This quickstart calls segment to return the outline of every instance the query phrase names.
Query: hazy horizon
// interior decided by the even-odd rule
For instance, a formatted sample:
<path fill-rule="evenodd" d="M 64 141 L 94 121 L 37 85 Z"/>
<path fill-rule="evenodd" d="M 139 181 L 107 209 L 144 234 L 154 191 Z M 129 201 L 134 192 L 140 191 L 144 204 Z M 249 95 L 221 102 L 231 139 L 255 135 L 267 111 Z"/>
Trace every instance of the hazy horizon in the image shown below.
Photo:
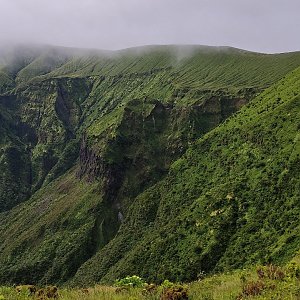
<path fill-rule="evenodd" d="M 296 0 L 267 0 L 263 2 L 256 0 L 159 0 L 148 1 L 144 0 L 87 0 L 83 1 L 75 0 L 55 0 L 51 1 L 26 0 L 0 0 L 1 8 L 0 24 L 2 29 L 0 36 L 0 43 L 33 44 L 40 44 L 76 48 L 117 50 L 148 45 L 193 45 L 224 46 L 265 53 L 275 53 L 300 51 L 300 41 L 297 37 L 300 26 L 300 19 L 298 15 L 300 10 L 300 3 Z"/>

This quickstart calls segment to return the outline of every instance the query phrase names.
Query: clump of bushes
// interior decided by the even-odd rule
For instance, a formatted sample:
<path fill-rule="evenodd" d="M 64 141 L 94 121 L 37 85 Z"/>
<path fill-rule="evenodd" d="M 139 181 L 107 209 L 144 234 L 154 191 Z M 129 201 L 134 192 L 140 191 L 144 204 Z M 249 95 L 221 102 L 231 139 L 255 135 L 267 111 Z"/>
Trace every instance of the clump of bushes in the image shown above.
<path fill-rule="evenodd" d="M 160 297 L 160 300 L 188 300 L 188 293 L 186 288 L 182 286 L 174 286 L 173 288 L 169 288 L 162 291 L 162 293 Z"/>
<path fill-rule="evenodd" d="M 186 287 L 180 284 L 175 284 L 167 280 L 165 280 L 161 285 L 161 289 L 160 300 L 188 300 L 188 292 Z"/>
<path fill-rule="evenodd" d="M 22 293 L 24 295 L 30 296 L 35 294 L 37 290 L 36 286 L 32 285 L 18 285 L 17 287 L 16 285 L 16 290 L 18 293 Z"/>
<path fill-rule="evenodd" d="M 241 294 L 237 297 L 237 300 L 241 300 L 249 296 L 255 296 L 260 295 L 265 288 L 266 286 L 264 282 L 260 280 L 256 281 L 250 281 L 245 283 L 242 290 Z"/>
<path fill-rule="evenodd" d="M 188 292 L 186 287 L 180 284 L 176 284 L 169 281 L 170 280 L 166 280 L 159 286 L 153 284 L 149 284 L 144 281 L 138 276 L 134 275 L 135 276 L 128 276 L 122 279 L 115 280 L 115 286 L 119 287 L 116 290 L 117 293 L 130 290 L 128 288 L 142 288 L 142 294 L 147 295 L 152 294 L 157 294 L 160 300 L 188 300 Z"/>
<path fill-rule="evenodd" d="M 139 276 L 134 275 L 132 276 L 128 276 L 122 279 L 117 279 L 115 282 L 115 286 L 122 288 L 125 287 L 141 288 L 145 286 L 146 284 L 146 282 L 142 280 Z"/>
<path fill-rule="evenodd" d="M 36 292 L 36 296 L 38 300 L 53 299 L 58 299 L 58 288 L 55 286 L 48 286 L 48 287 L 40 289 Z"/>
<path fill-rule="evenodd" d="M 27 297 L 30 296 L 34 296 L 36 300 L 54 299 L 58 299 L 58 288 L 55 286 L 48 286 L 44 288 L 37 289 L 37 287 L 33 285 L 18 285 L 20 286 L 16 286 L 16 292 L 23 295 Z M 0 300 L 2 300 L 5 298 L 1 299 L 0 297 Z"/>
<path fill-rule="evenodd" d="M 271 291 L 276 289 L 279 290 L 293 282 L 294 279 L 300 279 L 300 266 L 293 262 L 291 262 L 284 268 L 271 264 L 264 266 L 260 266 L 256 269 L 256 273 L 258 278 L 257 280 L 247 280 L 245 274 L 241 275 L 242 288 L 242 292 L 237 296 L 237 300 L 245 299 L 249 297 L 261 295 L 263 293 L 270 293 Z"/>
<path fill-rule="evenodd" d="M 267 279 L 274 280 L 282 280 L 285 276 L 285 274 L 283 270 L 279 267 L 272 264 L 266 266 L 257 268 L 257 274 L 260 279 L 269 278 Z"/>

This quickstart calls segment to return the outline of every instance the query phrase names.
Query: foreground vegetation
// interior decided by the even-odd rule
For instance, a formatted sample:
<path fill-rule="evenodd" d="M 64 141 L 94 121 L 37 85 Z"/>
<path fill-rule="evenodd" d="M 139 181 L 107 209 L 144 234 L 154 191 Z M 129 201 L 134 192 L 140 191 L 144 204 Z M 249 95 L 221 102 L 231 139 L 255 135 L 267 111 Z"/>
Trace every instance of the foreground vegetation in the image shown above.
<path fill-rule="evenodd" d="M 60 288 L 56 293 L 56 287 L 48 287 L 32 291 L 33 286 L 19 286 L 15 288 L 9 287 L 0 287 L 0 300 L 28 300 L 32 299 L 41 300 L 51 299 L 72 300 L 124 300 L 136 300 L 140 299 L 149 300 L 220 300 L 265 299 L 282 300 L 286 299 L 295 300 L 300 298 L 300 267 L 299 260 L 295 259 L 284 267 L 279 267 L 274 265 L 258 266 L 252 269 L 238 270 L 231 272 L 200 278 L 196 281 L 189 284 L 175 284 L 167 280 L 159 285 L 145 283 L 142 279 L 137 276 L 128 277 L 116 281 L 114 286 L 103 286 L 99 285 L 89 288 Z M 47 298 L 46 293 L 40 293 L 46 290 L 50 291 Z"/>

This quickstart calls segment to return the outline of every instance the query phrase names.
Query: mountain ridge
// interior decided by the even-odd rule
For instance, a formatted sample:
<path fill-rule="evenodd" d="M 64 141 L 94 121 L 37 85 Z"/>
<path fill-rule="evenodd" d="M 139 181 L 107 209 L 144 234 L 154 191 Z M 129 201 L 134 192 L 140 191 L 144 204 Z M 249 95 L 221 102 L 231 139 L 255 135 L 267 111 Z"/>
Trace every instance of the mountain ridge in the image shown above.
<path fill-rule="evenodd" d="M 290 90 L 284 98 L 289 100 L 293 92 L 297 94 L 298 68 L 300 64 L 300 52 L 272 55 L 236 51 L 196 52 L 177 61 L 176 56 L 168 50 L 157 47 L 149 52 L 138 54 L 126 52 L 113 58 L 101 57 L 63 58 L 55 52 L 41 55 L 31 61 L 22 58 L 9 66 L 0 68 L 4 75 L 0 79 L 0 134 L 0 164 L 3 171 L 0 186 L 0 246 L 0 277 L 2 282 L 51 282 L 56 283 L 73 282 L 79 284 L 90 284 L 97 280 L 110 281 L 116 276 L 138 273 L 157 281 L 167 278 L 179 280 L 191 280 L 197 277 L 196 267 L 209 272 L 214 270 L 221 256 L 213 257 L 214 250 L 199 245 L 193 250 L 193 239 L 187 238 L 187 244 L 182 241 L 181 250 L 174 247 L 173 260 L 153 246 L 162 259 L 162 263 L 148 257 L 145 261 L 145 269 L 139 269 L 138 259 L 149 255 L 147 242 L 157 218 L 160 210 L 167 223 L 161 223 L 164 234 L 155 229 L 152 237 L 153 243 L 162 234 L 160 245 L 168 245 L 170 237 L 179 237 L 193 230 L 195 224 L 187 222 L 186 232 L 173 232 L 171 219 L 174 215 L 163 213 L 167 206 L 172 207 L 171 198 L 177 199 L 181 214 L 192 212 L 193 207 L 179 202 L 190 193 L 201 193 L 193 187 L 193 173 L 185 178 L 187 186 L 191 186 L 190 192 L 177 191 L 171 179 L 170 187 L 162 187 L 176 170 L 202 137 L 207 138 L 219 130 L 214 128 L 223 123 L 221 127 L 230 126 L 233 115 L 240 122 L 238 115 L 251 107 L 253 99 L 257 105 L 264 109 L 265 102 L 273 105 L 268 93 L 276 96 L 282 81 L 287 88 L 291 84 Z M 228 231 L 224 236 L 224 244 L 228 243 L 235 230 L 231 218 L 235 218 L 236 200 L 228 206 Z M 156 186 L 161 186 L 167 195 L 172 189 L 176 190 L 164 209 L 160 203 L 164 198 Z M 217 158 L 222 156 L 222 151 L 213 149 Z M 241 149 L 250 149 L 248 143 L 240 145 Z M 285 121 L 278 121 L 275 126 L 287 123 L 287 116 Z M 203 257 L 207 257 L 207 264 L 203 267 Z M 257 97 L 264 90 L 271 86 L 270 90 Z M 270 134 L 276 136 L 276 132 L 271 127 Z M 89 267 L 91 262 L 95 262 L 95 269 Z M 229 190 L 226 196 L 235 198 Z M 186 253 L 194 250 L 192 258 Z M 181 266 L 174 269 L 174 262 Z M 128 252 L 129 245 L 135 246 Z M 207 178 L 215 178 L 212 173 Z M 174 254 L 176 248 L 180 256 Z M 181 258 L 184 252 L 187 259 Z M 139 229 L 135 224 L 142 224 Z M 228 263 L 227 267 L 236 265 Z"/>

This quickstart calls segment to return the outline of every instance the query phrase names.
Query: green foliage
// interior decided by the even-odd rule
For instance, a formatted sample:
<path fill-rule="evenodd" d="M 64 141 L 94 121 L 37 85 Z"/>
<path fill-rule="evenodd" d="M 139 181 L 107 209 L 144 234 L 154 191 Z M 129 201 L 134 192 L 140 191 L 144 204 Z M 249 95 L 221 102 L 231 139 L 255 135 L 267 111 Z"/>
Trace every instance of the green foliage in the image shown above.
<path fill-rule="evenodd" d="M 175 299 L 180 300 L 185 300 L 189 299 L 188 294 L 188 290 L 187 286 L 184 286 L 178 283 L 173 283 L 168 280 L 164 280 L 162 284 L 159 287 L 160 295 L 160 299 L 163 300 L 171 300 Z"/>
<path fill-rule="evenodd" d="M 259 277 L 258 269 L 271 270 L 272 275 L 274 270 L 284 269 L 288 269 L 289 264 L 285 267 L 280 267 L 273 265 L 260 266 L 257 268 L 246 269 L 209 276 L 203 279 L 183 285 L 178 283 L 172 283 L 166 279 L 160 286 L 143 284 L 141 278 L 137 276 L 132 276 L 116 282 L 124 281 L 116 287 L 96 285 L 88 288 L 69 288 L 65 286 L 58 288 L 59 299 L 66 300 L 85 300 L 108 299 L 120 300 L 137 299 L 152 300 L 156 299 L 165 300 L 183 300 L 189 299 L 198 300 L 208 299 L 221 300 L 244 299 L 288 299 L 295 300 L 299 298 L 299 294 L 300 282 L 299 278 L 292 278 L 287 275 L 284 279 L 276 278 L 272 276 Z M 23 292 L 19 293 L 15 288 L 0 286 L 0 295 L 3 295 L 5 300 L 26 300 L 37 298 Z M 39 291 L 44 290 L 50 290 L 49 287 L 40 287 Z M 245 280 L 241 281 L 242 276 Z"/>
<path fill-rule="evenodd" d="M 115 286 L 120 287 L 127 287 L 140 288 L 145 286 L 146 284 L 146 282 L 142 280 L 143 279 L 138 276 L 135 275 L 131 276 L 126 276 L 126 277 L 121 279 L 117 279 L 115 282 Z"/>
<path fill-rule="evenodd" d="M 300 69 L 297 69 L 280 82 L 263 93 L 226 122 L 197 141 L 180 160 L 173 164 L 167 176 L 156 185 L 138 196 L 132 203 L 127 219 L 114 239 L 88 262 L 81 267 L 75 278 L 87 277 L 89 281 L 98 280 L 111 281 L 116 276 L 123 276 L 129 272 L 137 273 L 151 281 L 161 281 L 165 278 L 169 278 L 173 281 L 189 281 L 197 278 L 197 274 L 201 271 L 209 272 L 244 266 L 254 263 L 283 262 L 291 258 L 299 248 L 299 238 L 297 221 L 299 213 L 299 174 L 298 169 L 300 150 L 298 141 Z M 93 266 L 97 277 L 90 276 L 86 270 Z M 103 266 L 112 266 L 109 270 L 95 267 L 97 263 Z"/>
<path fill-rule="evenodd" d="M 100 281 L 111 282 L 128 274 L 138 274 L 148 280 L 160 282 L 167 278 L 175 282 L 195 280 L 202 274 L 239 267 L 257 262 L 286 261 L 295 253 L 299 240 L 297 220 L 299 213 L 299 124 L 299 70 L 286 74 L 300 65 L 299 53 L 265 55 L 227 48 L 163 46 L 92 55 L 78 51 L 70 53 L 61 49 L 43 49 L 23 50 L 1 69 L 0 76 L 0 167 L 0 210 L 7 210 L 0 217 L 0 277 L 2 282 L 46 282 L 61 283 L 73 279 L 72 283 L 85 285 Z M 285 78 L 253 100 L 258 93 L 285 76 Z M 252 101 L 238 113 L 230 117 L 249 101 Z"/>
<path fill-rule="evenodd" d="M 161 286 L 163 289 L 166 288 L 170 288 L 174 287 L 175 284 L 166 279 L 166 280 L 163 281 L 161 285 Z"/>
<path fill-rule="evenodd" d="M 287 273 L 290 278 L 295 278 L 300 279 L 300 264 L 299 266 L 296 262 L 292 261 L 287 265 L 286 269 L 287 267 Z"/>
<path fill-rule="evenodd" d="M 29 154 L 21 143 L 17 141 L 13 138 L 13 140 L 6 145 L 1 148 L 0 153 L 0 166 L 1 170 L 0 177 L 0 212 L 5 211 L 10 209 L 19 203 L 27 199 L 30 194 L 30 180 L 29 175 L 30 171 Z"/>

